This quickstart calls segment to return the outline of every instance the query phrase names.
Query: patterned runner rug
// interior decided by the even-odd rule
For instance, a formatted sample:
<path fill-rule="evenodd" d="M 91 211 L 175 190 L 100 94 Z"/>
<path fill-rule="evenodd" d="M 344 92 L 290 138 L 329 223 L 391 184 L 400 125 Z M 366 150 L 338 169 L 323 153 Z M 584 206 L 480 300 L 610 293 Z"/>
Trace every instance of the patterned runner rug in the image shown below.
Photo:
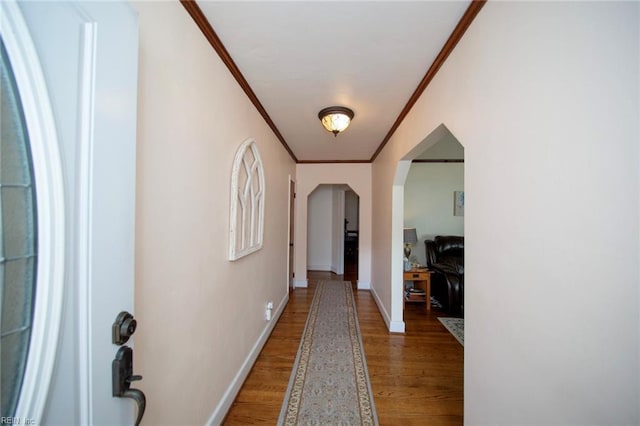
<path fill-rule="evenodd" d="M 348 281 L 320 281 L 317 286 L 290 379 L 288 388 L 277 425 L 325 425 L 330 424 L 353 425 L 378 425 L 373 397 L 370 385 L 351 285 Z"/>
<path fill-rule="evenodd" d="M 464 318 L 450 318 L 440 317 L 438 319 L 451 334 L 457 339 L 460 344 L 464 346 Z"/>

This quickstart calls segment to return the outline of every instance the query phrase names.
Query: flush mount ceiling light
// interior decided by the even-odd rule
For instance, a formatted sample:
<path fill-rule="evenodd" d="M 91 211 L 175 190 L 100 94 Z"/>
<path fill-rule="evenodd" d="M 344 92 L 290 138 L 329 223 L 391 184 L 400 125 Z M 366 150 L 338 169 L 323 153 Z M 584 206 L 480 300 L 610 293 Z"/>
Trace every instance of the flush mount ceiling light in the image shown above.
<path fill-rule="evenodd" d="M 318 116 L 321 121 L 324 128 L 333 133 L 335 136 L 346 129 L 349 125 L 354 116 L 354 112 L 349 108 L 337 106 L 332 106 L 321 110 L 318 115 Z"/>

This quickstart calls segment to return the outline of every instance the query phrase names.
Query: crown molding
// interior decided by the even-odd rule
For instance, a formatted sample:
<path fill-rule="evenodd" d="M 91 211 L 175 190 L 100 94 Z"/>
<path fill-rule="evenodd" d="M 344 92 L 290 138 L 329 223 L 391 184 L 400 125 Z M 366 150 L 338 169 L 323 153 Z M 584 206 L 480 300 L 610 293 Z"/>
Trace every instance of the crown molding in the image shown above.
<path fill-rule="evenodd" d="M 371 161 L 369 160 L 298 160 L 298 164 L 316 164 L 337 163 L 371 163 Z"/>
<path fill-rule="evenodd" d="M 250 100 L 293 160 L 297 163 L 298 160 L 293 152 L 286 142 L 284 138 L 257 97 L 219 38 L 213 29 L 202 11 L 197 4 L 195 0 L 180 0 L 180 2 L 192 18 L 210 44 L 219 56 Z"/>
<path fill-rule="evenodd" d="M 180 0 L 180 2 L 192 18 L 255 107 L 294 161 L 299 164 L 355 163 L 372 163 L 377 157 L 430 83 L 453 50 L 486 2 L 488 0 L 472 0 L 470 4 L 445 44 L 408 101 L 385 137 L 382 141 L 373 155 L 369 160 L 298 160 L 293 152 L 259 100 L 197 4 L 195 0 Z"/>
<path fill-rule="evenodd" d="M 445 44 L 412 95 L 387 134 L 369 161 L 374 161 L 400 125 L 422 94 L 461 39 L 487 0 L 473 0 L 470 4 Z"/>

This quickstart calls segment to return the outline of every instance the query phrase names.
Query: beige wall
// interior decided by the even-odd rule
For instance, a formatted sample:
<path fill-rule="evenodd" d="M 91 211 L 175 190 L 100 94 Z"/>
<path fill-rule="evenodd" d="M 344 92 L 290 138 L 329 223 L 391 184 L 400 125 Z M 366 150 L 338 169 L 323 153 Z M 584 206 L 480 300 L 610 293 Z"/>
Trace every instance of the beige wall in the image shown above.
<path fill-rule="evenodd" d="M 361 267 L 388 322 L 394 282 L 402 280 L 390 261 L 401 264 L 402 211 L 393 213 L 393 184 L 398 174 L 398 162 L 443 122 L 465 146 L 465 164 L 467 263 L 465 361 L 465 421 L 470 424 L 561 423 L 638 423 L 639 266 L 640 256 L 638 114 L 638 5 L 634 3 L 488 3 L 430 86 L 373 165 L 297 165 L 296 278 L 306 277 L 306 217 L 306 196 L 319 183 L 347 183 L 360 194 Z M 204 424 L 225 403 L 268 327 L 263 318 L 265 301 L 273 300 L 277 307 L 286 297 L 287 202 L 287 177 L 295 166 L 178 3 L 136 3 L 140 16 L 140 73 L 136 277 L 136 313 L 140 323 L 136 338 L 136 371 L 145 376 L 140 386 L 150 398 L 145 424 Z M 236 147 L 249 136 L 257 140 L 266 169 L 267 190 L 265 245 L 261 251 L 233 263 L 227 261 L 229 174 Z"/>
<path fill-rule="evenodd" d="M 371 244 L 371 164 L 296 164 L 296 201 L 295 224 L 295 280 L 296 286 L 307 286 L 307 230 L 308 210 L 307 206 L 309 194 L 320 184 L 346 184 L 357 193 L 360 198 L 359 243 L 358 288 L 369 288 L 371 277 L 371 261 L 372 257 Z"/>
<path fill-rule="evenodd" d="M 273 301 L 277 309 L 285 302 L 287 295 L 288 176 L 296 173 L 294 164 L 179 2 L 143 2 L 135 4 L 140 14 L 139 127 L 136 244 L 136 313 L 139 323 L 135 345 L 135 370 L 145 378 L 138 386 L 147 393 L 148 403 L 144 423 L 150 425 L 202 424 L 219 420 L 234 397 L 233 392 L 239 386 L 271 324 L 264 319 L 266 301 Z M 246 138 L 255 138 L 265 167 L 266 189 L 264 246 L 261 250 L 234 262 L 228 261 L 230 174 L 236 149 Z"/>
<path fill-rule="evenodd" d="M 465 236 L 466 240 L 465 337 L 465 424 L 639 424 L 639 261 L 640 257 L 639 200 L 639 18 L 638 3 L 586 2 L 489 2 L 373 165 L 373 287 L 387 311 L 393 308 L 389 280 L 401 291 L 401 276 L 392 276 L 401 260 L 400 222 L 390 210 L 394 180 L 403 167 L 398 162 L 443 123 L 465 147 Z"/>

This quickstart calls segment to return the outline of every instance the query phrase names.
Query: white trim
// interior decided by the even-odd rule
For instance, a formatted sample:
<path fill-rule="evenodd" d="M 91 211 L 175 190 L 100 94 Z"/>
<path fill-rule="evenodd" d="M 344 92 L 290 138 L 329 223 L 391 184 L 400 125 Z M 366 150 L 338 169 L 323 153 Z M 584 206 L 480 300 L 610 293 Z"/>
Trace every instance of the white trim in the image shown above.
<path fill-rule="evenodd" d="M 331 270 L 338 275 L 344 275 L 344 242 L 345 236 L 344 232 L 345 210 L 345 189 L 339 189 L 336 210 L 338 213 L 337 222 L 338 220 L 339 230 L 338 234 L 333 236 L 334 239 L 337 243 L 335 258 L 337 261 L 337 265 Z"/>
<path fill-rule="evenodd" d="M 218 404 L 211 415 L 206 424 L 209 425 L 218 425 L 222 424 L 223 420 L 234 401 L 244 382 L 250 372 L 260 353 L 288 302 L 289 297 L 288 291 L 280 302 L 276 311 L 272 319 L 268 321 L 267 325 L 264 329 L 237 373 Z"/>
<path fill-rule="evenodd" d="M 266 184 L 263 166 L 257 145 L 254 139 L 247 139 L 241 144 L 236 153 L 233 163 L 231 181 L 229 255 L 229 260 L 234 261 L 258 250 L 263 246 L 264 211 Z M 239 176 L 243 169 L 247 176 L 244 188 L 239 188 Z M 237 232 L 242 232 L 241 245 L 237 247 Z M 255 185 L 259 186 L 258 192 L 253 197 L 253 189 Z M 249 162 L 248 151 L 253 157 L 253 161 Z M 236 217 L 240 208 L 241 220 Z M 248 227 L 249 237 L 245 236 Z"/>
<path fill-rule="evenodd" d="M 404 321 L 392 321 L 389 325 L 389 332 L 394 333 L 405 333 L 405 325 Z"/>
<path fill-rule="evenodd" d="M 64 288 L 65 239 L 65 219 L 64 190 L 58 140 L 49 97 L 39 60 L 27 27 L 16 1 L 1 1 L 0 6 L 0 29 L 14 72 L 25 116 L 33 159 L 37 206 L 38 244 L 37 282 L 34 313 L 29 352 L 23 383 L 15 417 L 22 418 L 41 419 L 47 398 L 54 368 L 59 339 Z"/>
<path fill-rule="evenodd" d="M 306 279 L 302 279 L 304 280 L 294 280 L 294 288 L 307 288 L 308 286 L 308 280 Z"/>
<path fill-rule="evenodd" d="M 404 321 L 391 321 L 391 319 L 388 312 L 385 308 L 382 302 L 372 286 L 369 290 L 373 298 L 376 303 L 386 325 L 389 331 L 393 333 L 405 333 L 405 325 Z"/>
<path fill-rule="evenodd" d="M 357 289 L 360 290 L 369 290 L 371 289 L 371 285 L 370 282 L 366 281 L 362 281 L 358 280 L 357 283 Z"/>
<path fill-rule="evenodd" d="M 333 271 L 332 265 L 308 265 L 307 268 L 308 270 L 313 271 Z"/>
<path fill-rule="evenodd" d="M 394 181 L 392 188 L 391 225 L 391 311 L 389 326 L 389 332 L 400 332 L 399 329 L 404 330 L 404 322 L 403 317 L 404 313 L 403 244 L 404 204 L 404 185 L 411 166 L 411 160 L 399 160 L 397 166 Z"/>
<path fill-rule="evenodd" d="M 81 50 L 79 78 L 80 82 L 79 87 L 80 94 L 79 101 L 79 159 L 78 226 L 78 248 L 77 252 L 78 278 L 78 297 L 77 302 L 78 316 L 79 352 L 78 356 L 79 380 L 79 414 L 80 424 L 91 424 L 93 417 L 93 364 L 90 350 L 92 343 L 91 325 L 93 316 L 92 307 L 92 278 L 92 220 L 94 216 L 92 199 L 94 186 L 93 179 L 93 149 L 95 144 L 94 133 L 95 82 L 97 46 L 97 23 L 84 23 L 81 28 Z"/>
<path fill-rule="evenodd" d="M 291 231 L 295 232 L 295 228 L 291 226 L 293 221 L 295 221 L 295 181 L 289 173 L 287 181 L 287 191 L 288 195 L 287 200 L 287 212 L 288 216 L 287 221 L 287 239 L 286 244 L 287 278 L 287 293 L 290 288 L 294 288 L 294 283 L 292 278 L 292 267 L 295 271 L 295 245 L 294 245 L 291 260 L 290 257 L 290 243 L 294 243 L 291 237 Z M 294 186 L 293 200 L 292 199 L 292 195 L 290 190 L 292 182 Z M 293 202 L 293 212 L 290 211 L 292 203 Z"/>

